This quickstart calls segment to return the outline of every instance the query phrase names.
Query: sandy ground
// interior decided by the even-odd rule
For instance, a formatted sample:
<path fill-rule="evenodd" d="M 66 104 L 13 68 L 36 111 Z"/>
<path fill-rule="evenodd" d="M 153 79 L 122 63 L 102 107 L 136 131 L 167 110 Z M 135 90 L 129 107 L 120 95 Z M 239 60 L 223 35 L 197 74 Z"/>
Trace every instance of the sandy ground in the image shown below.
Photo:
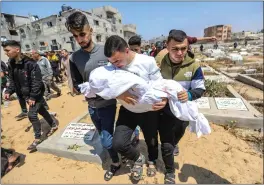
<path fill-rule="evenodd" d="M 208 136 L 197 139 L 195 135 L 187 131 L 179 145 L 180 149 L 180 155 L 175 157 L 176 177 L 176 182 L 189 184 L 204 183 L 244 183 L 248 184 L 263 183 L 263 156 L 244 141 L 233 135 L 222 127 L 211 124 L 212 128 L 212 134 Z M 36 152 L 30 154 L 26 149 L 33 139 L 33 131 L 25 132 L 25 130 L 30 124 L 27 119 L 20 121 L 15 121 L 14 117 L 20 112 L 18 101 L 12 101 L 8 108 L 2 108 L 2 124 L 4 139 L 2 139 L 2 146 L 6 148 L 13 148 L 17 151 L 26 155 L 25 163 L 19 167 L 15 167 L 12 171 L 2 178 L 2 183 L 12 184 L 15 183 L 32 183 L 36 184 L 43 183 L 52 183 L 56 184 L 63 183 L 74 183 L 78 184 L 99 183 L 106 183 L 103 178 L 104 171 L 101 165 L 78 161 L 57 157 L 53 155 Z M 60 122 L 60 130 L 68 123 L 87 109 L 87 103 L 82 101 L 84 96 L 72 97 L 66 94 L 67 88 L 62 86 L 63 94 L 60 98 L 54 98 L 48 102 L 51 111 L 56 111 Z M 162 172 L 163 168 L 161 157 L 159 157 L 158 166 L 160 172 L 153 178 L 146 177 L 146 172 L 139 184 L 151 183 L 155 184 L 159 183 L 163 184 L 163 180 L 164 176 Z M 132 183 L 129 177 L 129 168 L 124 165 L 119 172 L 109 183 L 117 183 L 128 184 Z M 144 153 L 146 153 L 146 147 L 142 139 L 139 146 Z"/>

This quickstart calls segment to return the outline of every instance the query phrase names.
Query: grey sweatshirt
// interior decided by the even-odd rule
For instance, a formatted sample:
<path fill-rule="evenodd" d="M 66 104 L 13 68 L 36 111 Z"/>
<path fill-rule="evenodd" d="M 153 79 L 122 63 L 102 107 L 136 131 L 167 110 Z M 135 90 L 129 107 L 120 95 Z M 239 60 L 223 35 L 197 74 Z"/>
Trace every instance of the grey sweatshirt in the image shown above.
<path fill-rule="evenodd" d="M 88 82 L 91 71 L 98 67 L 108 65 L 108 60 L 106 56 L 105 58 L 104 51 L 104 46 L 102 45 L 95 44 L 95 45 L 92 51 L 90 52 L 84 51 L 86 50 L 81 49 L 73 53 L 70 58 L 70 66 L 71 76 L 74 88 L 79 91 L 80 91 L 78 85 L 84 82 Z M 117 103 L 115 99 L 111 100 L 105 100 L 98 96 L 95 98 L 91 98 L 87 99 L 90 106 L 94 108 L 101 108 L 110 105 Z"/>
<path fill-rule="evenodd" d="M 39 66 L 41 71 L 42 77 L 42 79 L 46 79 L 48 77 L 52 77 L 53 73 L 49 60 L 45 57 L 41 57 L 39 61 L 37 63 Z"/>

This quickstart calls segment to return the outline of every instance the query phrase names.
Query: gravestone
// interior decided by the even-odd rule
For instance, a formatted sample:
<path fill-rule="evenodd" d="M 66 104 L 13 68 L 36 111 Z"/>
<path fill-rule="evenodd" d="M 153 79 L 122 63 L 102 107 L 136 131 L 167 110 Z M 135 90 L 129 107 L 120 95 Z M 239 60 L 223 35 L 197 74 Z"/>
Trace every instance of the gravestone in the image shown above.
<path fill-rule="evenodd" d="M 207 67 L 202 67 L 202 71 L 205 72 L 209 72 L 213 71 L 211 68 Z"/>
<path fill-rule="evenodd" d="M 226 110 L 230 109 L 228 110 L 237 110 L 246 111 L 248 110 L 243 102 L 240 98 L 215 98 L 215 101 L 218 109 Z"/>
<path fill-rule="evenodd" d="M 93 124 L 81 123 L 70 123 L 66 128 L 62 134 L 61 136 L 62 138 L 71 139 L 83 139 L 87 141 L 91 141 L 92 140 L 96 130 L 95 126 Z"/>
<path fill-rule="evenodd" d="M 243 71 L 247 74 L 254 74 L 258 71 L 255 69 L 247 69 Z"/>
<path fill-rule="evenodd" d="M 234 80 L 231 79 L 226 77 L 227 76 L 225 76 L 221 74 L 222 75 L 206 75 L 205 78 L 207 80 L 215 81 L 219 83 L 219 82 L 232 83 Z"/>
<path fill-rule="evenodd" d="M 208 97 L 202 97 L 194 101 L 197 103 L 197 107 L 200 109 L 210 109 L 210 106 Z"/>
<path fill-rule="evenodd" d="M 100 137 L 97 130 L 92 123 L 79 123 L 80 120 L 87 115 L 87 111 L 85 114 L 75 119 L 68 124 L 65 128 L 61 129 L 55 133 L 36 147 L 39 152 L 48 153 L 61 157 L 69 158 L 75 160 L 91 162 L 102 164 L 107 160 L 107 153 L 102 146 L 100 141 Z"/>

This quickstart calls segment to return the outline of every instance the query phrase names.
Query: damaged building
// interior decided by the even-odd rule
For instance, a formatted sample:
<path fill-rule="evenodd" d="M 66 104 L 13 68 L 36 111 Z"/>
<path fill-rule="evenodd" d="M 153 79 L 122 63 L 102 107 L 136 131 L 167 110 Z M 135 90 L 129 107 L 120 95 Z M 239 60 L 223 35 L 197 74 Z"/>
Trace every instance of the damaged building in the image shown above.
<path fill-rule="evenodd" d="M 57 14 L 51 15 L 47 17 L 39 19 L 38 18 L 33 20 L 31 19 L 26 23 L 17 27 L 18 33 L 20 35 L 20 39 L 23 51 L 27 51 L 36 50 L 44 51 L 66 49 L 69 51 L 74 51 L 79 49 L 79 45 L 75 41 L 71 33 L 67 30 L 65 26 L 66 18 L 71 14 L 76 11 L 80 11 L 86 15 L 90 25 L 93 29 L 93 33 L 92 38 L 95 43 L 103 44 L 109 36 L 114 35 L 118 35 L 128 40 L 132 36 L 136 34 L 136 25 L 131 24 L 127 25 L 122 25 L 122 17 L 116 8 L 109 6 L 105 6 L 86 11 L 78 9 L 73 9 L 67 6 L 62 6 L 62 9 L 58 15 Z"/>
<path fill-rule="evenodd" d="M 216 37 L 218 41 L 230 41 L 231 39 L 231 34 L 232 26 L 230 25 L 214 25 L 216 26 L 212 26 L 204 29 L 204 37 L 210 37 L 214 36 Z"/>
<path fill-rule="evenodd" d="M 5 13 L 1 13 L 1 40 L 2 42 L 6 40 L 11 40 L 9 39 L 20 41 L 20 37 L 18 32 L 17 30 L 17 26 L 19 26 L 25 24 L 29 21 L 29 18 L 24 16 L 14 15 Z"/>

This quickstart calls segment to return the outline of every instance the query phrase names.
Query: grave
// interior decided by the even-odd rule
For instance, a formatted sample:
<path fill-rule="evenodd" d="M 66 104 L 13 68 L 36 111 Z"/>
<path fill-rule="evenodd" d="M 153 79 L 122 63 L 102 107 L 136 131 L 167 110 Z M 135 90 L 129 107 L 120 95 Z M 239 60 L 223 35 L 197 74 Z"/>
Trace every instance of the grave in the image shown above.
<path fill-rule="evenodd" d="M 216 104 L 218 109 L 227 110 L 242 110 L 246 111 L 248 110 L 241 99 L 239 98 L 215 98 Z"/>
<path fill-rule="evenodd" d="M 194 101 L 198 104 L 197 105 L 198 109 L 210 109 L 209 98 L 207 97 L 202 97 Z"/>
<path fill-rule="evenodd" d="M 240 74 L 235 78 L 238 80 L 244 83 L 255 87 L 259 89 L 264 90 L 264 85 L 263 81 L 259 80 L 258 78 L 262 79 L 261 78 L 263 79 L 263 74 L 259 74 L 257 73 L 256 72 L 255 77 L 254 79 L 253 76 L 250 74 Z M 258 74 L 260 76 L 257 76 Z M 258 77 L 257 80 L 256 77 Z"/>
<path fill-rule="evenodd" d="M 234 82 L 232 79 L 228 78 L 224 75 L 220 74 L 221 75 L 205 75 L 205 79 L 208 80 L 219 82 L 223 82 L 230 83 Z"/>
<path fill-rule="evenodd" d="M 263 115 L 257 110 L 240 95 L 238 94 L 232 86 L 228 85 L 227 87 L 229 91 L 233 97 L 228 98 L 218 97 L 203 97 L 195 101 L 199 109 L 199 112 L 203 113 L 206 118 L 211 122 L 222 125 L 229 124 L 233 121 L 235 122 L 237 127 L 246 128 L 256 129 L 263 128 Z"/>
<path fill-rule="evenodd" d="M 203 98 L 196 100 L 199 110 L 199 112 L 203 113 L 204 115 L 208 120 L 210 122 L 223 125 L 230 124 L 232 121 L 235 122 L 237 127 L 243 128 L 247 128 L 256 129 L 263 128 L 263 117 L 261 117 L 261 113 L 260 113 L 253 107 L 248 103 L 245 103 L 246 100 L 239 98 L 225 98 L 217 97 L 219 98 L 207 97 L 203 97 Z"/>
<path fill-rule="evenodd" d="M 106 161 L 107 156 L 107 152 L 103 148 L 101 144 L 99 135 L 97 131 L 92 123 L 79 123 L 79 121 L 89 113 L 85 112 L 80 116 L 70 122 L 65 128 L 60 130 L 37 146 L 37 149 L 39 152 L 48 153 L 61 157 L 69 158 L 75 160 L 91 162 L 102 164 Z"/>

